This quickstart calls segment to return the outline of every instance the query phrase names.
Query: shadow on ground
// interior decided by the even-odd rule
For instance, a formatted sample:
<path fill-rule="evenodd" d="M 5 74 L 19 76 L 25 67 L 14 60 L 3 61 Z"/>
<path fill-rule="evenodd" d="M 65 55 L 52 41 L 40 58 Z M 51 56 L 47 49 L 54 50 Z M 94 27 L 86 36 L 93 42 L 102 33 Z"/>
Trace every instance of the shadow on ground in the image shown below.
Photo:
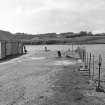
<path fill-rule="evenodd" d="M 19 54 L 6 56 L 5 58 L 1 59 L 0 58 L 0 63 L 1 63 L 12 60 L 13 59 L 20 57 L 28 53 L 23 53 L 25 54 Z"/>

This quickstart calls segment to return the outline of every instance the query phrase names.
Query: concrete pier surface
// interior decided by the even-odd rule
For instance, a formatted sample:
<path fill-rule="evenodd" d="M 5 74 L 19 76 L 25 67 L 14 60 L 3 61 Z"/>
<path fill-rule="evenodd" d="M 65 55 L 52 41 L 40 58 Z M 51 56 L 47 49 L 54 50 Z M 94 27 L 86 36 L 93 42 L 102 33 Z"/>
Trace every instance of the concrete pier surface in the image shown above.
<path fill-rule="evenodd" d="M 81 63 L 80 59 L 77 60 L 69 58 L 64 57 L 59 58 L 56 51 L 49 51 L 47 52 L 43 51 L 39 51 L 37 52 L 31 52 L 18 58 L 13 59 L 9 61 L 0 63 L 0 105 L 102 105 L 104 102 L 104 97 L 103 93 L 100 93 L 101 98 L 97 96 L 99 95 L 91 95 L 90 93 L 94 91 L 94 86 L 90 84 L 89 83 L 89 79 L 86 72 L 82 73 L 78 70 Z"/>

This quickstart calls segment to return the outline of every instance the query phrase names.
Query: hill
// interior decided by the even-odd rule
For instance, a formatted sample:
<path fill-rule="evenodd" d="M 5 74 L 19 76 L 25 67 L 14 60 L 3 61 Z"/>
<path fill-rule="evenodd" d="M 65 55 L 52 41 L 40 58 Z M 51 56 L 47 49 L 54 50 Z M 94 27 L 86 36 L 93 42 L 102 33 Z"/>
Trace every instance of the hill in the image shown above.
<path fill-rule="evenodd" d="M 4 31 L 0 30 L 0 32 L 1 36 L 5 36 L 8 39 L 12 39 L 16 41 L 18 40 L 19 42 L 19 40 L 24 42 L 26 44 L 68 44 L 72 43 L 77 44 L 105 44 L 105 33 L 97 34 L 93 34 L 90 32 L 86 32 L 82 31 L 78 33 L 69 32 L 57 34 L 55 33 L 51 33 L 37 34 L 33 35 L 35 34 L 20 33 L 13 34 L 7 31 Z"/>
<path fill-rule="evenodd" d="M 53 34 L 55 33 L 51 34 L 46 34 L 48 35 L 44 34 L 38 35 L 29 40 L 28 40 L 24 43 L 29 44 L 67 44 L 71 43 L 78 44 L 104 44 L 105 42 L 105 35 L 103 34 L 97 34 L 95 35 L 94 33 L 94 35 L 90 33 L 88 33 L 88 34 L 84 32 L 79 32 L 81 33 L 67 33 Z"/>

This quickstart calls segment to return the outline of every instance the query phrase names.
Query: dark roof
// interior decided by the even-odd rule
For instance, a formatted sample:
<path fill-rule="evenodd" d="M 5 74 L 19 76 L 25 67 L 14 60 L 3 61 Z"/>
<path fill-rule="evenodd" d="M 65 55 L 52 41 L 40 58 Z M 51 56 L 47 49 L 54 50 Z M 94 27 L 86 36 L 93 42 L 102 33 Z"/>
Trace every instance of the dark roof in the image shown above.
<path fill-rule="evenodd" d="M 11 34 L 12 33 L 5 31 L 1 31 L 0 29 L 0 40 L 2 41 L 15 42 L 19 41 L 15 35 Z"/>

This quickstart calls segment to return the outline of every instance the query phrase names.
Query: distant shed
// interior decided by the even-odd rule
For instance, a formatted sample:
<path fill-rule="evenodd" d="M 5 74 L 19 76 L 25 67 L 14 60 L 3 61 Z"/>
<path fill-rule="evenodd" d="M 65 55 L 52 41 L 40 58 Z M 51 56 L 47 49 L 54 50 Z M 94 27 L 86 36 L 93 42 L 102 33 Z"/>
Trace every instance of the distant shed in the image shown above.
<path fill-rule="evenodd" d="M 13 55 L 18 55 L 23 54 L 23 43 L 19 40 L 16 38 L 17 37 L 8 32 L 4 31 L 0 31 L 0 59 L 2 59 L 8 56 Z"/>

